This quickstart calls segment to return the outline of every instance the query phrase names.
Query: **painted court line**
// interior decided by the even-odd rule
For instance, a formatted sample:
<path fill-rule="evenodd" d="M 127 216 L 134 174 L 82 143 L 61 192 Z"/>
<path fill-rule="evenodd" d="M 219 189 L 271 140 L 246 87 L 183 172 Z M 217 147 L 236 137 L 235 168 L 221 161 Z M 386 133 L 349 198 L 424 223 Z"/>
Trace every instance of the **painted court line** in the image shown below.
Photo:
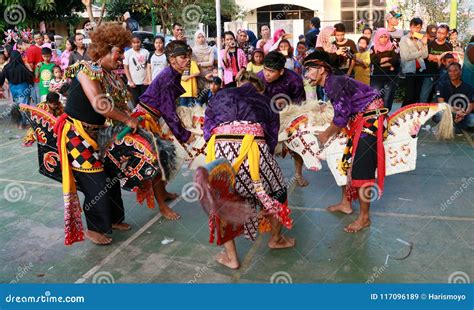
<path fill-rule="evenodd" d="M 0 165 L 2 163 L 4 163 L 11 160 L 33 152 L 34 152 L 38 151 L 36 149 L 32 149 L 32 150 L 22 153 L 6 159 L 2 161 L 0 161 Z"/>
<path fill-rule="evenodd" d="M 56 184 L 52 183 L 50 184 L 38 182 L 30 181 L 16 180 L 12 179 L 8 179 L 0 178 L 0 182 L 18 183 L 22 184 L 26 184 L 42 186 L 49 187 L 57 187 L 61 188 L 62 186 L 60 183 Z"/>
<path fill-rule="evenodd" d="M 463 133 L 466 138 L 471 146 L 472 147 L 474 147 L 474 142 L 470 135 L 466 130 L 462 130 Z"/>
<path fill-rule="evenodd" d="M 458 217 L 438 216 L 418 215 L 414 214 L 394 213 L 371 212 L 371 214 L 383 217 L 397 217 L 406 218 L 429 219 L 433 220 L 452 221 L 461 221 L 474 222 L 474 217 Z M 329 213 L 326 209 L 313 208 L 301 207 L 290 206 L 290 209 L 297 210 L 318 212 Z"/>
<path fill-rule="evenodd" d="M 16 143 L 22 139 L 13 139 L 13 140 L 0 145 L 0 147 L 1 147 L 14 143 Z"/>
<path fill-rule="evenodd" d="M 99 263 L 93 267 L 79 278 L 75 283 L 84 283 L 105 265 L 113 259 L 119 254 L 135 240 L 139 237 L 155 223 L 163 216 L 159 213 L 149 221 L 134 234 L 129 238 L 122 243 L 122 244 L 106 257 Z M 179 198 L 173 202 L 168 206 L 172 209 L 178 202 L 183 199 Z"/>

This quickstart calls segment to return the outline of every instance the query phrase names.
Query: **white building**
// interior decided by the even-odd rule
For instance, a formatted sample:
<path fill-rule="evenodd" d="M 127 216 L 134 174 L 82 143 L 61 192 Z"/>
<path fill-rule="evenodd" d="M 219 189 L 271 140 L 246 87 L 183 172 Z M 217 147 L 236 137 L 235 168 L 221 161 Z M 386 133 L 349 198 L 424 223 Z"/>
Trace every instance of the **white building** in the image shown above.
<path fill-rule="evenodd" d="M 384 27 L 384 16 L 387 9 L 387 5 L 385 0 L 294 0 L 290 1 L 274 0 L 236 0 L 236 4 L 240 6 L 244 11 L 244 16 L 243 20 L 248 23 L 248 27 L 255 32 L 260 24 L 269 24 L 271 20 L 282 20 L 301 19 L 305 21 L 304 27 L 305 33 L 309 28 L 309 21 L 312 17 L 316 16 L 321 19 L 321 26 L 332 25 L 339 22 L 343 22 L 346 26 L 347 33 L 353 33 L 357 31 L 357 20 L 365 20 L 371 26 Z"/>

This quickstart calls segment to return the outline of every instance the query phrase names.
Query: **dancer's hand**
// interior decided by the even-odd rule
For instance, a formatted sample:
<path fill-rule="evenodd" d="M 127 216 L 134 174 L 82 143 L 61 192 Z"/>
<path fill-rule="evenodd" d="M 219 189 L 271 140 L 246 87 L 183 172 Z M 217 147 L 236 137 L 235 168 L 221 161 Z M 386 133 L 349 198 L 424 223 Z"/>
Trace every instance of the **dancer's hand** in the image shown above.
<path fill-rule="evenodd" d="M 196 137 L 194 133 L 191 133 L 191 134 L 187 142 L 185 143 L 189 144 L 192 144 L 196 139 Z"/>
<path fill-rule="evenodd" d="M 139 126 L 139 120 L 135 118 L 129 117 L 125 123 L 125 124 L 132 129 L 133 129 L 134 134 L 136 132 Z"/>
<path fill-rule="evenodd" d="M 316 131 L 315 134 L 317 137 L 321 145 L 320 144 L 321 148 L 329 139 L 329 137 L 325 131 Z"/>

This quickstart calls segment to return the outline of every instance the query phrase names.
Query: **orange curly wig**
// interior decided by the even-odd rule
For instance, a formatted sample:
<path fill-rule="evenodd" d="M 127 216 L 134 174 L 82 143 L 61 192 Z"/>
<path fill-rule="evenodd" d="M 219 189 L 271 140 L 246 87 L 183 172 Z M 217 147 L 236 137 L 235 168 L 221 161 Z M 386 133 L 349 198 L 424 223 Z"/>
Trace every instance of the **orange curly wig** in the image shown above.
<path fill-rule="evenodd" d="M 91 43 L 88 49 L 88 53 L 92 60 L 96 61 L 109 53 L 113 47 L 119 47 L 123 49 L 128 46 L 130 46 L 132 37 L 131 33 L 118 24 L 105 24 L 98 27 L 92 32 L 90 33 Z"/>

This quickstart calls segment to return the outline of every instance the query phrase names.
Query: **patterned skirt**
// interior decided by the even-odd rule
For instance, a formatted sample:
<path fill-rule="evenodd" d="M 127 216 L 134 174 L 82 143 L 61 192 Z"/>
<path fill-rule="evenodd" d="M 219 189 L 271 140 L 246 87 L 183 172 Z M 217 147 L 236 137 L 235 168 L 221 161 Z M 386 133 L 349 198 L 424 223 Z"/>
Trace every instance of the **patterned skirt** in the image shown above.
<path fill-rule="evenodd" d="M 256 137 L 256 139 L 260 153 L 260 159 L 259 164 L 261 181 L 265 191 L 271 197 L 281 203 L 286 203 L 287 199 L 286 185 L 280 168 L 270 151 L 263 137 Z M 263 210 L 263 206 L 261 202 L 257 197 L 256 192 L 251 179 L 248 159 L 246 159 L 240 167 L 236 174 L 234 191 L 245 198 L 256 211 Z M 215 145 L 216 158 L 225 158 L 232 162 L 239 156 L 239 152 L 242 142 L 242 138 L 237 136 L 233 136 L 217 135 Z M 253 241 L 256 239 L 257 233 L 261 219 L 258 215 L 248 219 L 244 226 L 244 237 Z"/>

